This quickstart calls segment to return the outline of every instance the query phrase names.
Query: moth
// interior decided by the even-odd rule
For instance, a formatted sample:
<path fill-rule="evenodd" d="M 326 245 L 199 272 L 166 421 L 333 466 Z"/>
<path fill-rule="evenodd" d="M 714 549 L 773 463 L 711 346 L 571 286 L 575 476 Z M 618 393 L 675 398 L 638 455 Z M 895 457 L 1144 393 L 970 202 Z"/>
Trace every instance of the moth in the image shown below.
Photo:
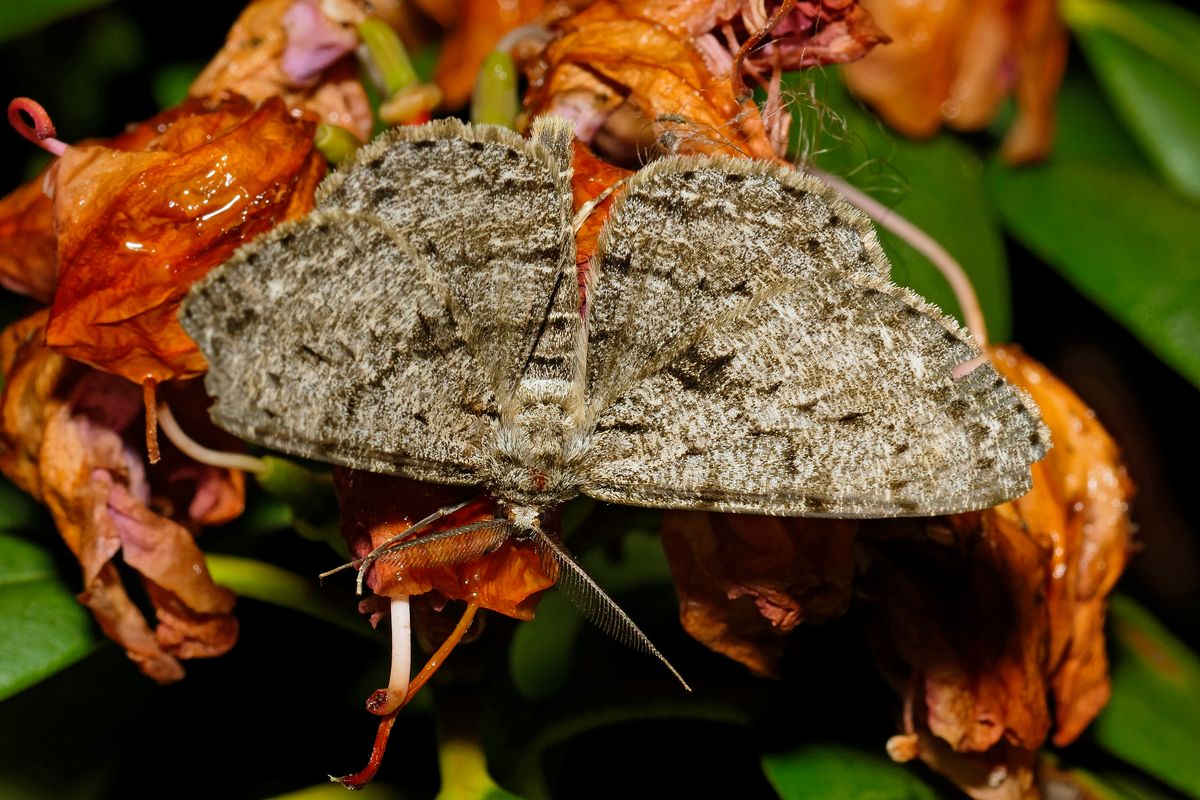
<path fill-rule="evenodd" d="M 789 516 L 878 517 L 939 515 L 994 506 L 1029 490 L 1030 464 L 1044 456 L 1049 439 L 1033 401 L 986 364 L 955 380 L 953 366 L 979 355 L 965 330 L 914 293 L 891 282 L 888 263 L 866 218 L 826 185 L 789 167 L 722 157 L 665 157 L 640 170 L 622 187 L 585 276 L 577 274 L 572 201 L 572 126 L 559 118 L 540 118 L 526 139 L 509 130 L 448 120 L 390 131 L 320 185 L 315 212 L 256 239 L 190 290 L 180 321 L 210 362 L 206 383 L 216 424 L 246 440 L 298 456 L 436 483 L 479 486 L 499 503 L 497 519 L 379 548 L 358 565 L 361 573 L 380 558 L 397 565 L 468 560 L 494 550 L 510 536 L 533 542 L 610 633 L 663 657 L 542 526 L 545 513 L 579 494 L 620 504 Z"/>

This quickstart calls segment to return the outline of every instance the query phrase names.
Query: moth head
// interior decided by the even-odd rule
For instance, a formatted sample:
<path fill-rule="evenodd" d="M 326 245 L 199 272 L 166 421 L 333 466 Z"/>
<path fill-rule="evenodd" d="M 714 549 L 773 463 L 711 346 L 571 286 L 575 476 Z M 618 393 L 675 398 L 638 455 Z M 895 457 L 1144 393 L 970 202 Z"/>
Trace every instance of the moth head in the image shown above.
<path fill-rule="evenodd" d="M 523 407 L 518 411 L 497 421 L 495 445 L 485 466 L 485 480 L 497 498 L 513 506 L 545 507 L 558 505 L 578 494 L 580 479 L 577 460 L 572 454 L 579 449 L 576 444 L 577 430 L 571 419 L 557 403 L 535 403 Z"/>

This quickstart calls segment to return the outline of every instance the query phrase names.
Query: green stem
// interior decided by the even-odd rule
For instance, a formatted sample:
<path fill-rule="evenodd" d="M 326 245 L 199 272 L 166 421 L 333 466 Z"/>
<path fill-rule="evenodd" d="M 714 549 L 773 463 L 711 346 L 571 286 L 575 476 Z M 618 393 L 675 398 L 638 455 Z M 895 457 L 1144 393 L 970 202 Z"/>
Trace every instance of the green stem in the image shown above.
<path fill-rule="evenodd" d="M 346 161 L 354 155 L 361 143 L 351 132 L 342 127 L 321 122 L 317 127 L 314 138 L 314 145 L 328 161 L 336 165 Z"/>
<path fill-rule="evenodd" d="M 472 96 L 470 118 L 473 123 L 498 125 L 510 128 L 514 128 L 519 106 L 517 95 L 517 72 L 512 58 L 505 52 L 494 51 L 487 55 L 478 74 Z"/>
<path fill-rule="evenodd" d="M 388 97 L 417 82 L 417 76 L 403 42 L 392 28 L 380 19 L 368 18 L 359 25 L 359 33 L 365 45 L 383 83 L 383 89 Z"/>
<path fill-rule="evenodd" d="M 244 557 L 208 553 L 206 559 L 210 573 L 215 582 L 229 588 L 239 596 L 268 603 L 303 613 L 377 642 L 377 637 L 363 618 L 343 604 L 336 603 L 321 591 L 315 579 L 308 579 L 271 564 Z"/>

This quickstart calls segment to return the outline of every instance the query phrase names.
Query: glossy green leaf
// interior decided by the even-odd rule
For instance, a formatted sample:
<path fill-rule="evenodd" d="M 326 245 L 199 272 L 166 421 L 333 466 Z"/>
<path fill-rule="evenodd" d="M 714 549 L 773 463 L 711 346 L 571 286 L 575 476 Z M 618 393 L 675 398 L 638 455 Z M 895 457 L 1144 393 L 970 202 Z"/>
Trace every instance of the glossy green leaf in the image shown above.
<path fill-rule="evenodd" d="M 1145 171 L 1059 154 L 1042 166 L 1015 169 L 995 160 L 988 166 L 988 186 L 1010 233 L 1059 272 L 1082 293 L 1115 318 L 1162 359 L 1194 383 L 1200 386 L 1200 269 L 1200 206 L 1177 195 Z"/>
<path fill-rule="evenodd" d="M 9 533 L 0 533 L 0 654 L 0 699 L 7 697 L 78 661 L 93 650 L 100 641 L 89 613 L 76 599 L 75 592 L 56 571 L 54 561 L 48 550 L 23 537 Z"/>
<path fill-rule="evenodd" d="M 182 103 L 187 97 L 189 88 L 202 69 L 204 65 L 193 63 L 175 63 L 162 68 L 152 78 L 152 91 L 156 104 L 161 108 L 166 109 Z"/>
<path fill-rule="evenodd" d="M 1162 782 L 1199 799 L 1200 797 L 1200 659 L 1131 599 L 1116 595 L 1110 604 L 1111 640 L 1113 644 L 1112 679 L 1112 698 L 1092 729 L 1094 737 L 1109 752 L 1146 771 Z"/>
<path fill-rule="evenodd" d="M 206 559 L 211 574 L 215 582 L 230 589 L 240 596 L 268 603 L 300 612 L 362 636 L 374 638 L 374 633 L 363 617 L 354 612 L 355 602 L 340 592 L 335 599 L 331 592 L 323 591 L 315 578 L 306 578 L 274 565 L 248 558 L 219 554 L 207 554 Z"/>
<path fill-rule="evenodd" d="M 0 41 L 5 41 L 45 26 L 65 17 L 106 4 L 109 0 L 39 0 L 27 2 L 16 0 L 0 3 Z"/>
<path fill-rule="evenodd" d="M 1070 0 L 1063 4 L 1064 13 L 1098 78 L 1124 121 L 1145 149 L 1156 167 L 1171 185 L 1189 197 L 1200 198 L 1200 17 L 1179 7 L 1153 0 Z"/>
<path fill-rule="evenodd" d="M 883 755 L 872 755 L 851 748 L 831 745 L 811 745 L 784 753 L 764 756 L 762 762 L 764 773 L 782 800 L 931 800 L 937 800 L 938 794 L 919 779 L 911 768 L 893 762 Z"/>
<path fill-rule="evenodd" d="M 1011 332 L 1011 300 L 1007 265 L 1003 241 L 985 191 L 982 162 L 969 147 L 946 133 L 923 141 L 906 140 L 888 131 L 827 75 L 809 72 L 789 74 L 787 90 L 810 100 L 793 105 L 793 147 L 824 170 L 850 181 L 928 233 L 959 261 L 975 288 L 992 340 L 1007 341 Z M 881 229 L 879 238 L 893 265 L 893 280 L 911 288 L 962 321 L 962 312 L 942 274 L 922 255 L 894 235 Z"/>

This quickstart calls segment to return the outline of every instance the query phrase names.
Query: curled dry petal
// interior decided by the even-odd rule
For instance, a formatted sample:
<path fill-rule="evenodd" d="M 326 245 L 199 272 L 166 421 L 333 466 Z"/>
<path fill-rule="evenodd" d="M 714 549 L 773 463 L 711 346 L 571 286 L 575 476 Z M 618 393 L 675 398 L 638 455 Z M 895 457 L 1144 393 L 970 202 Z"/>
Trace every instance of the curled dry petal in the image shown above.
<path fill-rule="evenodd" d="M 905 733 L 914 739 L 919 756 L 977 798 L 1020 797 L 1031 791 L 1031 756 L 1043 743 L 1054 722 L 1056 745 L 1074 741 L 1107 700 L 1109 689 L 1103 630 L 1106 599 L 1127 561 L 1130 536 L 1128 504 L 1133 490 L 1114 443 L 1080 399 L 1043 367 L 1011 347 L 992 348 L 992 360 L 1003 376 L 1032 393 L 1056 444 L 1045 459 L 1033 466 L 1033 488 L 1025 496 L 996 508 L 924 522 L 886 522 L 871 529 L 868 585 L 877 602 L 873 640 L 881 666 L 904 698 L 907 718 Z"/>
<path fill-rule="evenodd" d="M 786 130 L 767 133 L 760 113 L 749 97 L 747 82 L 765 86 L 781 71 L 856 59 L 887 38 L 872 22 L 870 16 L 850 0 L 775 3 L 686 1 L 668 4 L 634 0 L 600 0 L 553 24 L 559 36 L 525 66 L 531 82 L 525 106 L 532 114 L 555 113 L 574 119 L 579 137 L 590 142 L 600 130 L 612 128 L 623 111 L 633 118 L 614 131 L 627 141 L 626 157 L 636 162 L 639 146 L 656 143 L 665 150 L 684 152 L 741 154 L 768 159 L 777 155 L 773 142 L 786 142 Z M 774 123 L 786 129 L 787 115 L 773 112 Z"/>
<path fill-rule="evenodd" d="M 861 0 L 894 41 L 844 70 L 851 89 L 872 104 L 885 121 L 909 136 L 929 136 L 944 124 L 959 130 L 975 130 L 990 124 L 1006 96 L 1015 91 L 1018 115 L 1004 143 L 1004 155 L 1010 162 L 1023 162 L 1046 156 L 1052 143 L 1054 101 L 1065 64 L 1069 37 L 1052 0 L 946 0 L 917 0 Z"/>
<path fill-rule="evenodd" d="M 53 294 L 56 276 L 55 259 L 55 240 L 53 230 L 53 204 L 43 189 L 43 174 L 18 188 L 0 201 L 0 267 L 0 285 L 7 289 L 30 296 L 42 302 L 48 302 Z"/>
<path fill-rule="evenodd" d="M 277 98 L 256 107 L 237 97 L 213 106 L 191 100 L 183 113 L 171 113 L 143 124 L 128 140 L 141 142 L 144 150 L 133 152 L 97 145 L 69 148 L 52 170 L 59 276 L 46 341 L 59 352 L 140 383 L 148 378 L 159 382 L 198 375 L 207 369 L 201 354 L 174 319 L 178 305 L 192 283 L 229 257 L 239 245 L 286 219 L 298 217 L 312 209 L 314 191 L 326 167 L 313 146 L 313 123 L 294 118 Z"/>
<path fill-rule="evenodd" d="M 91 609 L 104 632 L 118 643 L 149 677 L 164 683 L 183 677 L 179 659 L 218 655 L 234 644 L 237 632 L 232 593 L 213 584 L 192 533 L 201 525 L 226 521 L 242 511 L 243 486 L 240 474 L 193 464 L 168 447 L 161 465 L 148 469 L 141 454 L 142 401 L 140 388 L 118 377 L 74 363 L 40 344 L 47 314 L 43 312 L 9 326 L 0 338 L 0 363 L 6 378 L 0 413 L 4 448 L 0 452 L 0 469 L 17 484 L 47 504 L 65 542 L 81 564 L 84 588 L 79 599 Z M 128 596 L 114 561 L 119 554 L 140 576 L 158 617 L 153 627 Z"/>
<path fill-rule="evenodd" d="M 667 511 L 663 523 L 663 543 L 679 598 L 681 623 L 688 633 L 711 649 L 740 662 L 759 675 L 775 675 L 789 632 L 801 622 L 821 622 L 844 613 L 849 604 L 854 573 L 853 547 L 856 525 L 854 521 L 714 514 L 706 512 Z"/>
<path fill-rule="evenodd" d="M 237 93 L 256 102 L 280 96 L 290 108 L 301 109 L 317 121 L 349 129 L 363 142 L 369 138 L 373 121 L 368 101 L 351 59 L 340 58 L 353 50 L 358 40 L 356 27 L 368 14 L 367 4 L 351 0 L 256 0 L 248 5 L 230 30 L 225 44 L 188 90 L 191 97 L 215 99 L 227 93 Z M 397 2 L 385 0 L 380 10 L 396 14 Z"/>
<path fill-rule="evenodd" d="M 1117 447 L 1089 407 L 1047 369 L 1012 346 L 992 349 L 994 365 L 1005 377 L 1029 391 L 1039 407 L 1056 444 L 1044 460 L 1034 466 L 1034 491 L 1012 503 L 995 509 L 996 516 L 1008 516 L 1011 524 L 1026 524 L 1040 544 L 1052 553 L 1046 596 L 1050 619 L 1049 659 L 1056 710 L 1055 744 L 1062 746 L 1076 739 L 1108 700 L 1110 688 L 1103 630 L 1107 598 L 1128 561 L 1132 534 L 1128 508 L 1134 489 Z M 1036 527 L 1028 523 L 1039 519 L 1034 506 L 1053 502 L 1062 515 Z"/>
<path fill-rule="evenodd" d="M 554 113 L 574 120 L 578 137 L 589 142 L 619 107 L 628 106 L 641 121 L 640 127 L 660 141 L 667 135 L 679 137 L 679 150 L 689 152 L 742 154 L 768 158 L 774 156 L 757 108 L 751 100 L 735 98 L 728 72 L 716 76 L 686 33 L 666 27 L 653 16 L 651 3 L 641 7 L 612 0 L 599 0 L 555 25 L 560 35 L 546 47 L 539 59 L 524 66 L 531 82 L 524 105 L 531 115 Z"/>
<path fill-rule="evenodd" d="M 398 571 L 378 562 L 367 574 L 367 583 L 378 594 L 394 597 L 419 595 L 435 591 L 442 599 L 472 601 L 481 607 L 519 619 L 531 620 L 539 593 L 553 585 L 553 578 L 547 574 L 536 551 L 530 546 L 508 540 L 495 552 L 473 561 Z M 401 534 L 416 521 L 439 509 L 462 499 L 460 490 L 393 477 L 339 468 L 335 472 L 335 484 L 342 512 L 342 531 L 353 553 L 358 557 Z M 492 518 L 496 509 L 491 503 L 472 503 L 460 512 L 449 516 L 423 531 L 422 535 Z"/>

